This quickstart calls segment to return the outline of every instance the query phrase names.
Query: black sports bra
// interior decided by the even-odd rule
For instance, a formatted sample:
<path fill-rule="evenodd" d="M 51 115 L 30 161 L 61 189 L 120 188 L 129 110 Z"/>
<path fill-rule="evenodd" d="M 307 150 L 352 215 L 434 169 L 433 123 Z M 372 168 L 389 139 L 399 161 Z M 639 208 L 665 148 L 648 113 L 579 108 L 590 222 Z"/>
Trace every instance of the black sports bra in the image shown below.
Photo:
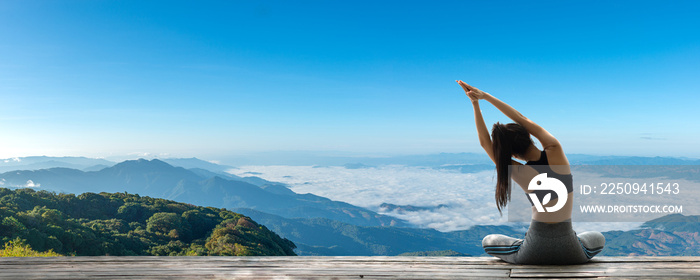
<path fill-rule="evenodd" d="M 569 193 L 573 192 L 573 179 L 572 174 L 560 174 L 553 171 L 549 165 L 546 152 L 543 150 L 541 153 L 540 159 L 536 161 L 528 161 L 525 165 L 538 166 L 534 168 L 540 173 L 547 173 L 547 177 L 555 178 L 559 180 L 564 184 L 567 189 L 568 194 Z M 557 194 L 553 191 L 547 190 L 536 190 L 531 193 L 535 193 L 539 200 L 542 201 L 542 200 L 546 194 L 551 193 L 551 200 L 558 198 Z M 534 204 L 529 196 L 527 196 L 533 206 Z"/>

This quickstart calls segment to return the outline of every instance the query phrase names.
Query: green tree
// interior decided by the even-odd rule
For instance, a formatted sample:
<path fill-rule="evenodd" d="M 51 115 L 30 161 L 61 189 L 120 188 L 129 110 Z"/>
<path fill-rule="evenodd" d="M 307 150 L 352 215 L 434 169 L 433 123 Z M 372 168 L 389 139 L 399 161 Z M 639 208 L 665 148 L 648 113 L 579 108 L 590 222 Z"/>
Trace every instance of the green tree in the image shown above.
<path fill-rule="evenodd" d="M 152 209 L 150 209 L 144 205 L 140 203 L 136 202 L 127 202 L 118 208 L 117 215 L 118 217 L 130 222 L 143 222 L 152 215 Z"/>
<path fill-rule="evenodd" d="M 11 190 L 0 188 L 0 244 L 19 238 L 28 247 L 38 251 L 51 251 L 66 255 L 251 255 L 293 255 L 294 244 L 244 216 L 227 210 L 210 207 L 201 207 L 167 200 L 122 193 L 85 193 L 78 196 L 26 189 Z"/>
<path fill-rule="evenodd" d="M 174 213 L 159 212 L 152 215 L 147 221 L 147 226 L 146 230 L 151 233 L 166 235 L 170 234 L 172 231 L 181 232 L 183 228 L 182 218 L 178 214 Z"/>

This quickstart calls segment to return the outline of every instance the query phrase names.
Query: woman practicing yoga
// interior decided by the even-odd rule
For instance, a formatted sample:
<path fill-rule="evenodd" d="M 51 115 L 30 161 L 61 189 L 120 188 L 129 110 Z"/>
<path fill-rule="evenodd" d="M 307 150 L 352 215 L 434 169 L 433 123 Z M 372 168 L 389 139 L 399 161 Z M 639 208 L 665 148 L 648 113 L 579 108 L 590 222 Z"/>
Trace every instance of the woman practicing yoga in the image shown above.
<path fill-rule="evenodd" d="M 495 194 L 497 207 L 500 213 L 510 200 L 510 179 L 516 182 L 525 192 L 533 205 L 532 210 L 532 221 L 524 239 L 520 239 L 498 234 L 492 234 L 485 237 L 482 242 L 485 252 L 510 263 L 521 264 L 576 264 L 588 262 L 591 258 L 602 250 L 605 243 L 605 237 L 600 232 L 585 232 L 577 234 L 572 230 L 571 218 L 573 206 L 573 182 L 568 160 L 558 140 L 547 131 L 502 101 L 486 93 L 459 80 L 458 84 L 462 87 L 472 102 L 480 144 L 496 165 L 497 179 Z M 486 100 L 515 122 L 507 124 L 497 123 L 493 125 L 490 138 L 479 105 L 479 100 Z M 542 146 L 542 152 L 533 144 L 530 134 L 538 139 Z M 525 166 L 511 158 L 527 161 Z"/>

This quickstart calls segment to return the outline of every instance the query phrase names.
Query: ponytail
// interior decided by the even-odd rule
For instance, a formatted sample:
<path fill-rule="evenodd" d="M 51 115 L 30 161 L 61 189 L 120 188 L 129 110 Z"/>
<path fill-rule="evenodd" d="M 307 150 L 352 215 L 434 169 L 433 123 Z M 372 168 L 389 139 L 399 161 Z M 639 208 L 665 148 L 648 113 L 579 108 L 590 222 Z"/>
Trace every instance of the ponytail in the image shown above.
<path fill-rule="evenodd" d="M 508 168 L 511 163 L 511 157 L 514 155 L 521 155 L 525 153 L 530 145 L 532 145 L 532 141 L 529 134 L 525 128 L 518 124 L 512 123 L 505 125 L 497 122 L 493 125 L 491 139 L 492 137 L 492 146 L 494 158 L 496 166 L 497 176 L 495 195 L 496 204 L 500 214 L 502 215 L 502 211 L 510 200 L 510 182 Z"/>

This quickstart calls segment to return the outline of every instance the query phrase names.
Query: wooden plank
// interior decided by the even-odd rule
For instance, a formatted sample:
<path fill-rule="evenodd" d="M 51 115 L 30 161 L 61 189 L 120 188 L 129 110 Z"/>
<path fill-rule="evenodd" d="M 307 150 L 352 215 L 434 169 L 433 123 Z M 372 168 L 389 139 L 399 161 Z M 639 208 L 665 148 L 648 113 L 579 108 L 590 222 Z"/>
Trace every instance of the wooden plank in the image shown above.
<path fill-rule="evenodd" d="M 314 257 L 303 256 L 281 257 L 258 257 L 254 256 L 240 257 L 231 257 L 189 256 L 185 257 L 181 256 L 164 257 L 158 256 L 78 256 L 76 257 L 36 257 L 16 258 L 10 257 L 4 258 L 0 258 L 0 263 L 17 261 L 24 262 L 28 261 L 35 262 L 89 262 L 93 263 L 98 262 L 140 262 L 155 261 L 159 262 L 165 259 L 169 261 L 199 261 L 214 262 L 218 261 L 231 262 L 243 261 L 262 262 L 291 261 L 301 261 L 305 262 L 312 261 L 335 262 L 345 262 L 349 261 L 354 262 L 445 262 L 489 262 L 498 261 L 498 259 L 493 257 L 412 257 L 408 256 L 404 257 L 394 256 L 344 256 Z"/>
<path fill-rule="evenodd" d="M 412 271 L 390 272 L 386 271 L 382 272 L 364 271 L 345 271 L 341 270 L 333 271 L 321 271 L 307 270 L 278 272 L 277 271 L 231 271 L 224 273 L 202 274 L 180 273 L 176 271 L 165 273 L 160 272 L 148 273 L 108 272 L 99 273 L 62 271 L 49 274 L 29 273 L 25 272 L 7 273 L 3 272 L 0 278 L 9 279 L 47 278 L 47 274 L 54 278 L 85 278 L 92 279 L 139 278 L 143 279 L 164 278 L 190 278 L 241 277 L 268 277 L 272 278 L 281 276 L 290 277 L 306 278 L 311 277 L 343 277 L 359 279 L 362 278 L 407 278 L 434 279 L 457 278 L 504 278 L 508 277 L 508 271 L 477 271 L 469 273 L 448 273 L 432 271 Z"/>
<path fill-rule="evenodd" d="M 623 257 L 596 257 L 591 260 L 591 262 L 646 262 L 700 262 L 700 256 L 625 256 Z"/>
<path fill-rule="evenodd" d="M 312 262 L 297 261 L 281 262 L 247 262 L 243 263 L 237 262 L 188 262 L 164 260 L 160 262 L 155 261 L 143 262 L 103 262 L 99 263 L 93 262 L 50 262 L 40 263 L 31 261 L 27 262 L 17 262 L 2 264 L 0 268 L 5 269 L 24 266 L 30 264 L 35 267 L 40 267 L 44 266 L 51 267 L 69 267 L 92 266 L 98 265 L 103 266 L 123 266 L 136 267 L 143 266 L 156 267 L 161 266 L 194 267 L 286 267 L 304 265 L 304 266 L 325 267 L 350 266 L 367 267 L 380 267 L 409 265 L 415 267 L 438 267 L 442 269 L 459 268 L 477 268 L 481 267 L 496 268 L 505 268 L 516 267 L 516 265 L 509 264 L 502 262 L 490 264 L 472 263 L 454 263 L 432 262 L 410 262 L 392 263 L 370 262 L 338 262 L 332 263 L 320 261 Z"/>
<path fill-rule="evenodd" d="M 478 262 L 488 263 L 495 262 L 502 262 L 498 259 L 493 257 L 412 257 L 408 256 L 404 257 L 394 256 L 349 256 L 311 257 L 307 256 L 285 257 L 206 257 L 199 256 L 189 257 L 181 257 L 175 256 L 171 257 L 149 256 L 101 256 L 89 257 L 80 256 L 76 257 L 45 257 L 11 258 L 13 257 L 0 258 L 0 264 L 11 262 L 34 262 L 38 263 L 45 262 L 89 262 L 93 263 L 100 262 L 147 262 L 149 261 L 160 262 L 166 259 L 170 261 L 205 262 L 261 262 L 296 261 L 307 262 L 311 261 L 332 262 L 461 262 L 467 262 L 471 263 Z M 700 257 L 696 256 L 655 256 L 633 257 L 624 256 L 626 257 L 596 257 L 590 262 L 671 262 L 676 261 L 689 262 L 700 262 Z"/>
<path fill-rule="evenodd" d="M 305 271 L 316 271 L 332 273 L 342 271 L 388 273 L 394 274 L 408 271 L 438 273 L 465 274 L 499 274 L 502 272 L 510 272 L 510 269 L 485 268 L 460 268 L 446 269 L 431 267 L 413 267 L 409 266 L 395 267 L 350 267 L 346 266 L 333 268 L 323 267 L 302 266 L 298 267 L 287 267 L 271 268 L 267 267 L 245 268 L 236 267 L 226 268 L 212 268 L 208 267 L 200 268 L 194 268 L 182 267 L 178 268 L 166 267 L 113 267 L 96 266 L 94 267 L 86 267 L 64 268 L 59 267 L 49 268 L 31 268 L 32 273 L 49 274 L 55 271 L 62 271 L 88 273 L 98 273 L 104 271 L 128 271 L 128 273 L 139 273 L 144 274 L 163 273 L 167 273 L 171 271 L 182 271 L 179 273 L 190 274 L 219 273 L 224 273 L 230 271 L 266 271 L 278 273 Z M 1 275 L 16 271 L 21 272 L 26 272 L 28 267 L 17 268 L 2 270 Z"/>
<path fill-rule="evenodd" d="M 684 277 L 689 278 L 691 277 L 700 278 L 700 268 L 663 269 L 613 269 L 598 271 L 589 271 L 585 270 L 571 271 L 553 270 L 531 269 L 524 268 L 526 269 L 512 269 L 510 276 L 512 278 L 550 278 L 587 277 L 660 277 L 671 278 Z"/>
<path fill-rule="evenodd" d="M 52 258 L 0 258 L 0 279 L 194 279 L 274 279 L 278 278 L 299 279 L 470 279 L 497 278 L 592 278 L 599 277 L 632 278 L 638 277 L 651 278 L 700 278 L 700 257 L 599 257 L 589 264 L 556 266 L 518 265 L 509 264 L 492 257 L 56 257 Z"/>

